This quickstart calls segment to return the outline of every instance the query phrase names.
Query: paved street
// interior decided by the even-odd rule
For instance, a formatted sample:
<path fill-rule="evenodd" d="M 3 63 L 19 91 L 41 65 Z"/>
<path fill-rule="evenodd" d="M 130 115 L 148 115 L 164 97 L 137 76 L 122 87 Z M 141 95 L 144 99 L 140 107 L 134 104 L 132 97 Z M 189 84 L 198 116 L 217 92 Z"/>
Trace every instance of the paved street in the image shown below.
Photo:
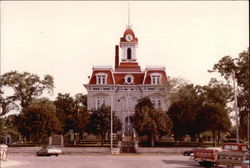
<path fill-rule="evenodd" d="M 28 156 L 12 155 L 8 157 L 8 163 L 12 162 L 13 164 L 6 165 L 2 164 L 1 168 L 5 167 L 12 168 L 71 168 L 195 168 L 199 168 L 198 164 L 191 160 L 189 160 L 189 157 L 180 156 L 180 155 L 176 156 L 152 155 L 141 155 L 135 154 L 133 155 L 114 155 L 92 156 L 82 156 L 62 155 L 57 157 L 55 156 L 46 157 Z"/>

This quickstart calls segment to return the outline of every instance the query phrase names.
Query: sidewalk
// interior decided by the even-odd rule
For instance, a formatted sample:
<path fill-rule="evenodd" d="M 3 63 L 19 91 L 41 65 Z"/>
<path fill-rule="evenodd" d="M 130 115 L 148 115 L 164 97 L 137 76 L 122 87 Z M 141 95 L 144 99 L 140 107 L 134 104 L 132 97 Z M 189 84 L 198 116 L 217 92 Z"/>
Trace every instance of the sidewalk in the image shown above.
<path fill-rule="evenodd" d="M 5 161 L 0 161 L 0 168 L 3 168 L 17 165 L 21 164 L 21 162 L 12 160 L 9 160 Z"/>

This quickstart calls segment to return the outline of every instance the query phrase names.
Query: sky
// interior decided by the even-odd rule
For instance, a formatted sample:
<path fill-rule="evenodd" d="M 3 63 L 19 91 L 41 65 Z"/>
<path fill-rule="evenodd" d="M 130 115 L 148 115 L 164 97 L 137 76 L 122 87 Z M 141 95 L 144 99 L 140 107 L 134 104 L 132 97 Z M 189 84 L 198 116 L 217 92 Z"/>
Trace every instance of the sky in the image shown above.
<path fill-rule="evenodd" d="M 46 74 L 51 74 L 54 78 L 55 85 L 54 94 L 49 98 L 54 99 L 58 93 L 69 93 L 73 96 L 78 93 L 88 94 L 83 85 L 88 83 L 88 78 L 91 74 L 93 65 L 114 65 L 115 59 L 115 45 L 119 44 L 120 37 L 122 37 L 128 23 L 128 1 L 30 1 L 1 1 L 1 74 L 15 70 L 19 72 L 28 72 L 36 74 L 42 77 Z M 171 78 L 182 78 L 194 84 L 207 85 L 211 77 L 219 77 L 219 74 L 206 72 L 224 56 L 228 55 L 238 58 L 238 54 L 249 47 L 249 34 L 248 1 L 134 1 L 130 1 L 130 21 L 133 30 L 139 42 L 137 50 L 137 60 L 143 69 L 147 66 L 165 66 L 167 75 Z"/>

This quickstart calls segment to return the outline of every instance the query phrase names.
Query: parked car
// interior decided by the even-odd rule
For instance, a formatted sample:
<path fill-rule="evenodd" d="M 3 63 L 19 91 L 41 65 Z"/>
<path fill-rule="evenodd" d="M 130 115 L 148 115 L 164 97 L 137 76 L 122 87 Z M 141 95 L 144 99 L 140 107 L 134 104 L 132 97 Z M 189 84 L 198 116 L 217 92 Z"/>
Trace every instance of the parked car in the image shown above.
<path fill-rule="evenodd" d="M 250 166 L 249 167 L 250 163 L 249 160 L 245 160 L 244 162 L 243 160 L 242 167 L 243 168 L 249 168 Z"/>
<path fill-rule="evenodd" d="M 246 168 L 248 166 L 244 165 L 244 161 L 249 159 L 249 152 L 248 147 L 246 144 L 238 143 L 225 143 L 223 146 L 223 151 L 217 153 L 217 158 L 216 165 L 219 166 L 223 167 L 228 166 L 228 167 L 230 166 Z"/>
<path fill-rule="evenodd" d="M 217 155 L 218 152 L 222 151 L 222 148 L 216 147 L 209 147 L 207 148 L 203 148 L 197 149 L 194 151 L 194 155 L 193 158 L 196 162 L 197 160 L 201 166 L 210 167 L 214 165 L 216 163 Z"/>
<path fill-rule="evenodd" d="M 194 148 L 193 149 L 187 150 L 183 152 L 184 157 L 185 156 L 189 156 L 195 152 L 193 151 L 197 150 Z"/>
<path fill-rule="evenodd" d="M 208 167 L 215 166 L 216 164 L 217 167 L 234 166 L 240 166 L 242 165 L 242 161 L 246 160 L 249 156 L 248 150 L 248 146 L 246 144 L 238 143 L 224 143 L 221 150 L 221 148 L 210 148 L 198 149 L 194 151 L 194 160 L 200 162 L 198 163 L 202 166 Z"/>
<path fill-rule="evenodd" d="M 37 153 L 37 156 L 49 156 L 53 155 L 57 156 L 62 153 L 62 150 L 56 147 L 52 146 L 44 146 L 46 147 L 42 147 Z"/>

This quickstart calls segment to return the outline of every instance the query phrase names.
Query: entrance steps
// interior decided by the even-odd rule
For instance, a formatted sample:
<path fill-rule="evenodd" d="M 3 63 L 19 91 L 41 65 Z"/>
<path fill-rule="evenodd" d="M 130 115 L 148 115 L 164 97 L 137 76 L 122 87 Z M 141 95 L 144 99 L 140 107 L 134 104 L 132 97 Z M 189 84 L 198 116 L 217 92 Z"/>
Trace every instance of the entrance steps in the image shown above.
<path fill-rule="evenodd" d="M 134 138 L 132 137 L 134 136 L 129 135 L 125 135 L 122 139 L 120 147 L 120 153 L 136 153 L 136 142 Z"/>

